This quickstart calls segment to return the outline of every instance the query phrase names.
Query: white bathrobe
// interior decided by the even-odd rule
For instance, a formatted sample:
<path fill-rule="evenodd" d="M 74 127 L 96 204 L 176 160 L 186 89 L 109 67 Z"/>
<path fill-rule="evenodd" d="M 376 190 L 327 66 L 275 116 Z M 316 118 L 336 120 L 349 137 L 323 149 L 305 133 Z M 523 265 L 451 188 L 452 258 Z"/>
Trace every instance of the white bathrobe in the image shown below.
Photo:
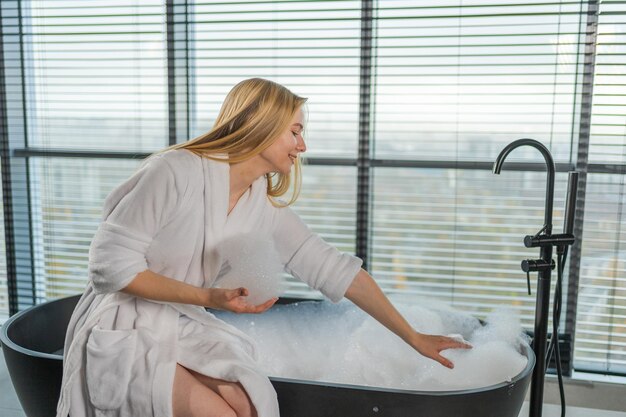
<path fill-rule="evenodd" d="M 241 382 L 261 417 L 275 417 L 279 415 L 276 395 L 268 378 L 257 369 L 255 341 L 198 306 L 155 302 L 120 292 L 139 273 L 146 269 L 195 286 L 212 287 L 223 263 L 219 250 L 220 241 L 228 237 L 255 232 L 272 239 L 286 271 L 320 291 L 335 302 L 341 299 L 361 266 L 361 259 L 341 253 L 314 234 L 290 208 L 275 208 L 267 199 L 265 177 L 258 178 L 228 215 L 230 167 L 227 163 L 201 158 L 186 150 L 171 150 L 145 160 L 137 172 L 109 194 L 104 205 L 102 221 L 90 247 L 88 285 L 73 314 L 66 334 L 62 388 L 56 417 L 129 416 L 171 416 L 173 378 L 177 362 L 190 369 L 214 378 Z"/>

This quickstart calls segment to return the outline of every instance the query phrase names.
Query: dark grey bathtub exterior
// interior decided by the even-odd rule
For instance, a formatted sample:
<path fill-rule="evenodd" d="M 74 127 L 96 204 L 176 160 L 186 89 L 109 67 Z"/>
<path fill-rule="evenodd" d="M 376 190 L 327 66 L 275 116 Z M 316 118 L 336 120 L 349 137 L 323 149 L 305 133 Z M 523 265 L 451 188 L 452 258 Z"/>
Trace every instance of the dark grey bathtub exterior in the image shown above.
<path fill-rule="evenodd" d="M 521 347 L 528 359 L 527 367 L 511 381 L 479 389 L 452 391 L 409 391 L 278 378 L 270 378 L 277 392 L 282 417 L 443 417 L 517 417 L 526 395 L 535 361 L 535 355 L 529 347 L 525 345 Z M 16 314 L 4 324 L 0 338 L 9 373 L 19 399 L 27 417 L 45 417 L 54 416 L 60 390 L 62 374 L 62 352 L 66 329 L 80 294 L 42 304 Z M 301 301 L 296 299 L 284 299 L 282 303 Z"/>

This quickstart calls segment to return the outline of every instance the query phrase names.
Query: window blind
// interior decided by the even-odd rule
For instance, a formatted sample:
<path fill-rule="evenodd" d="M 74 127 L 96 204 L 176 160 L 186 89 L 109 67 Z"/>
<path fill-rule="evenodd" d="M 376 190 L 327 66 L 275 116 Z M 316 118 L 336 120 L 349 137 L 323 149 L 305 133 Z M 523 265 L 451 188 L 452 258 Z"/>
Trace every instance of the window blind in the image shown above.
<path fill-rule="evenodd" d="M 623 2 L 607 0 L 603 0 L 600 4 L 600 12 L 598 18 L 598 30 L 595 61 L 595 74 L 593 92 L 592 128 L 590 146 L 590 163 L 614 163 L 622 165 L 626 164 L 625 129 L 626 84 L 624 82 L 625 48 L 626 32 L 624 26 L 626 22 L 626 15 Z"/>
<path fill-rule="evenodd" d="M 547 145 L 558 163 L 554 229 L 561 227 L 566 175 L 578 152 L 584 53 L 594 48 L 584 43 L 587 1 L 468 2 L 456 1 L 372 1 L 372 21 L 362 22 L 362 1 L 99 1 L 62 0 L 1 2 L 7 117 L 5 122 L 12 175 L 4 185 L 14 191 L 11 208 L 16 246 L 17 307 L 80 292 L 85 283 L 88 246 L 99 221 L 104 197 L 135 170 L 140 156 L 209 131 L 228 89 L 246 77 L 270 78 L 309 98 L 306 137 L 310 164 L 304 167 L 303 195 L 294 208 L 325 240 L 350 253 L 364 241 L 372 272 L 387 293 L 438 298 L 479 316 L 499 305 L 513 306 L 521 310 L 524 324 L 530 326 L 535 298 L 527 296 L 520 260 L 537 256 L 522 246 L 523 235 L 535 233 L 542 226 L 545 174 L 532 164 L 542 160 L 536 151 L 519 149 L 510 158 L 522 164 L 495 177 L 486 169 L 504 145 L 519 137 L 533 137 Z M 581 264 L 579 298 L 566 300 L 571 306 L 579 303 L 575 361 L 578 369 L 624 372 L 622 235 L 624 183 L 623 18 L 619 0 L 601 2 L 593 100 L 584 245 Z M 293 280 L 289 294 L 308 297 L 318 296 Z M 371 44 L 372 61 L 363 60 L 363 45 Z M 371 91 L 362 82 L 364 73 L 371 74 Z M 360 185 L 365 175 L 372 189 Z"/>
<path fill-rule="evenodd" d="M 579 116 L 574 105 L 580 101 L 579 76 L 580 64 L 576 59 L 581 50 L 580 24 L 586 10 L 580 1 L 542 2 L 431 2 L 385 1 L 378 4 L 376 23 L 376 86 L 374 102 L 374 158 L 388 160 L 428 161 L 430 167 L 374 168 L 372 249 L 373 271 L 387 291 L 439 299 L 480 316 L 499 306 L 514 307 L 520 311 L 524 325 L 531 329 L 534 319 L 536 274 L 532 274 L 533 296 L 527 296 L 526 275 L 520 269 L 520 260 L 537 258 L 537 250 L 526 249 L 522 243 L 524 235 L 537 233 L 544 223 L 545 172 L 504 172 L 498 177 L 488 171 L 461 169 L 464 161 L 492 162 L 507 143 L 523 137 L 535 138 L 548 147 L 556 161 L 570 163 Z M 566 174 L 558 173 L 555 194 L 554 230 L 561 227 Z M 544 162 L 535 149 L 519 148 L 509 158 L 521 162 Z"/>
<path fill-rule="evenodd" d="M 167 145 L 168 120 L 165 6 L 161 0 L 129 1 L 32 0 L 22 3 L 24 44 L 27 51 L 23 64 L 27 70 L 25 81 L 27 99 L 28 146 L 40 148 L 151 152 Z"/>
<path fill-rule="evenodd" d="M 0 126 L 3 211 L 3 236 L 5 244 L 5 265 L 7 278 L 8 306 L 10 315 L 35 303 L 33 284 L 34 273 L 31 250 L 32 246 L 30 217 L 30 206 L 27 181 L 28 177 L 26 160 L 12 157 L 15 149 L 24 148 L 28 134 L 25 121 L 26 103 L 25 76 L 29 68 L 23 64 L 25 55 L 29 49 L 24 47 L 22 22 L 27 20 L 22 16 L 19 1 L 2 1 L 0 5 L 1 52 L 0 57 L 2 61 L 0 95 Z"/>
<path fill-rule="evenodd" d="M 2 239 L 0 242 L 0 323 L 3 323 L 9 316 L 9 310 L 8 287 L 6 258 L 7 252 L 5 235 L 4 230 L 4 208 L 2 203 L 0 206 L 1 210 L 0 211 L 0 236 Z M 0 197 L 0 202 L 4 201 Z"/>
<path fill-rule="evenodd" d="M 606 174 L 589 174 L 585 219 L 585 226 L 578 301 L 575 352 L 575 359 L 578 367 L 599 371 L 617 373 L 626 373 L 626 270 L 624 249 L 626 245 L 626 214 L 623 207 L 626 203 L 624 175 Z"/>
<path fill-rule="evenodd" d="M 104 200 L 111 190 L 123 182 L 135 172 L 139 165 L 139 161 L 115 159 L 93 159 L 46 157 L 30 158 L 31 179 L 30 186 L 33 209 L 31 215 L 33 224 L 35 269 L 36 273 L 36 302 L 42 302 L 46 300 L 74 295 L 84 290 L 87 280 L 88 253 L 90 244 L 100 222 Z"/>
<path fill-rule="evenodd" d="M 494 160 L 501 149 L 515 138 L 528 137 L 539 140 L 549 148 L 556 161 L 570 161 L 576 115 L 577 79 L 581 37 L 579 26 L 586 10 L 584 1 L 471 2 L 455 1 L 421 1 L 390 0 L 378 3 L 375 117 L 375 155 L 379 158 L 403 158 L 423 160 Z M 537 161 L 536 150 L 520 149 L 511 157 Z"/>
<path fill-rule="evenodd" d="M 586 201 L 576 328 L 575 359 L 577 367 L 596 371 L 622 374 L 626 372 L 626 266 L 623 262 L 626 258 L 626 215 L 625 211 L 626 195 L 625 181 L 626 171 L 626 57 L 626 12 L 622 1 L 601 1 L 598 27 L 589 152 L 589 162 L 599 167 L 588 175 L 588 189 Z"/>
<path fill-rule="evenodd" d="M 531 275 L 532 295 L 527 295 L 526 275 L 520 268 L 521 259 L 535 259 L 538 255 L 537 249 L 526 249 L 522 243 L 524 235 L 537 233 L 544 223 L 545 172 L 502 171 L 500 176 L 480 170 L 381 168 L 375 171 L 373 235 L 373 271 L 379 282 L 390 293 L 415 294 L 417 301 L 421 298 L 436 299 L 482 318 L 495 308 L 505 306 L 520 312 L 523 324 L 528 328 L 533 329 L 536 291 L 536 275 Z M 559 173 L 556 180 L 554 221 L 555 231 L 562 227 L 566 174 Z"/>
<path fill-rule="evenodd" d="M 233 3 L 192 1 L 194 13 L 192 17 L 194 38 L 194 89 L 193 106 L 196 110 L 192 116 L 196 136 L 210 129 L 225 95 L 237 82 L 253 77 L 267 78 L 285 85 L 299 95 L 310 98 L 307 105 L 307 129 L 305 133 L 309 157 L 356 157 L 358 130 L 360 37 L 360 1 L 248 1 Z"/>
<path fill-rule="evenodd" d="M 297 94 L 309 99 L 305 108 L 307 158 L 356 158 L 358 131 L 360 36 L 360 1 L 246 1 L 237 3 L 192 1 L 193 14 L 190 19 L 193 42 L 189 54 L 193 61 L 191 94 L 190 99 L 192 136 L 199 135 L 211 129 L 224 98 L 232 86 L 247 78 L 262 77 L 283 84 Z M 294 209 L 314 231 L 339 249 L 351 253 L 355 253 L 356 217 L 356 170 L 352 167 L 308 165 L 304 167 L 302 194 Z M 319 293 L 308 288 L 301 282 L 290 276 L 287 295 L 304 298 L 321 297 Z"/>
<path fill-rule="evenodd" d="M 310 228 L 341 251 L 349 253 L 355 253 L 356 241 L 356 184 L 355 179 L 356 169 L 352 167 L 312 166 L 306 164 L 303 168 L 303 180 L 301 196 L 295 204 L 293 208 Z M 288 296 L 306 298 L 321 298 L 321 293 L 313 291 L 302 282 L 289 276 L 288 285 L 286 293 Z"/>
<path fill-rule="evenodd" d="M 20 42 L 12 46 L 21 48 L 22 54 L 9 59 L 5 66 L 24 69 L 20 84 L 24 94 L 14 99 L 24 101 L 23 129 L 26 133 L 24 147 L 37 149 L 44 157 L 30 158 L 23 181 L 28 182 L 29 222 L 32 249 L 17 256 L 31 259 L 33 274 L 32 294 L 34 303 L 81 292 L 87 280 L 87 252 L 101 215 L 102 202 L 108 192 L 130 175 L 137 161 L 109 161 L 68 158 L 45 157 L 46 153 L 63 151 L 150 152 L 168 146 L 168 114 L 165 6 L 161 1 L 128 2 L 124 1 L 70 1 L 32 1 L 12 2 L 17 6 L 10 13 L 21 17 L 16 30 L 20 35 Z M 16 136 L 18 128 L 8 133 Z"/>

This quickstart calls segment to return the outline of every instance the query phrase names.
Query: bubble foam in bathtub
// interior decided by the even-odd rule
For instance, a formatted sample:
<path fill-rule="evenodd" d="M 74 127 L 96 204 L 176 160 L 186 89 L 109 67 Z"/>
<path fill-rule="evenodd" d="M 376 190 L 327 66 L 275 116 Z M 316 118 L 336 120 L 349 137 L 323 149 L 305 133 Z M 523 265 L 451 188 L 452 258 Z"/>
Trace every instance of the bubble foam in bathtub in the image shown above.
<path fill-rule="evenodd" d="M 483 327 L 475 317 L 438 305 L 431 305 L 413 300 L 418 306 L 393 302 L 416 330 L 431 334 L 458 334 L 473 345 L 471 350 L 446 350 L 441 353 L 454 362 L 455 368 L 451 370 L 417 353 L 400 339 L 348 301 L 335 304 L 328 302 L 303 302 L 292 305 L 276 306 L 263 315 L 245 316 L 218 314 L 221 318 L 241 329 L 258 341 L 260 365 L 268 375 L 298 379 L 413 390 L 456 390 L 483 387 L 510 380 L 524 369 L 527 359 L 517 351 L 522 332 L 518 316 L 511 310 L 499 309 L 489 314 Z"/>

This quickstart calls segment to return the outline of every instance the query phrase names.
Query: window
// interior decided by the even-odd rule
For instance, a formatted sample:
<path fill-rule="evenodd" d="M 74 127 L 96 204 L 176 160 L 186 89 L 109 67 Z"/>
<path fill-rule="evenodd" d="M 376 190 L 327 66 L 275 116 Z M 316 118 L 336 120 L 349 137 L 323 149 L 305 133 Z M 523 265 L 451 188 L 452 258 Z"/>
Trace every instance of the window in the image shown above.
<path fill-rule="evenodd" d="M 262 77 L 278 81 L 309 100 L 305 137 L 309 148 L 302 196 L 295 208 L 309 225 L 339 249 L 359 255 L 387 293 L 438 298 L 479 316 L 501 304 L 519 307 L 526 325 L 532 324 L 535 295 L 528 296 L 520 260 L 537 257 L 537 251 L 523 248 L 522 238 L 542 228 L 545 185 L 542 157 L 534 150 L 518 149 L 509 158 L 518 162 L 495 177 L 490 171 L 495 157 L 506 144 L 521 137 L 535 138 L 549 147 L 557 163 L 553 229 L 561 229 L 567 174 L 572 168 L 581 171 L 577 227 L 585 242 L 572 250 L 561 331 L 575 333 L 576 369 L 626 374 L 626 303 L 622 224 L 626 167 L 624 15 L 619 1 L 492 2 L 428 1 L 250 1 L 233 3 L 172 0 L 85 2 L 80 0 L 4 1 L 0 3 L 2 16 L 3 124 L 3 191 L 8 191 L 7 249 L 6 276 L 16 276 L 8 294 L 12 312 L 32 304 L 82 291 L 86 277 L 88 246 L 99 221 L 104 197 L 134 170 L 142 157 L 167 145 L 188 140 L 210 129 L 228 89 L 245 78 Z M 294 280 L 289 294 L 306 297 L 316 295 Z"/>
<path fill-rule="evenodd" d="M 615 1 L 602 1 L 598 18 L 597 41 L 595 60 L 595 76 L 593 82 L 593 105 L 591 110 L 589 155 L 590 169 L 587 179 L 587 191 L 585 201 L 584 225 L 576 326 L 576 345 L 575 356 L 577 364 L 583 368 L 605 372 L 622 374 L 626 373 L 626 244 L 626 214 L 624 208 L 626 201 L 626 89 L 625 84 L 626 52 L 626 13 L 622 3 Z"/>
<path fill-rule="evenodd" d="M 142 1 L 130 6 L 128 2 L 40 1 L 17 2 L 3 2 L 3 30 L 12 34 L 5 44 L 5 67 L 8 74 L 7 87 L 10 125 L 8 131 L 11 150 L 20 149 L 37 150 L 42 154 L 25 159 L 13 158 L 11 163 L 25 163 L 23 170 L 16 178 L 28 184 L 27 205 L 30 216 L 15 228 L 28 231 L 25 238 L 32 250 L 21 255 L 24 267 L 18 270 L 17 280 L 31 287 L 23 304 L 35 303 L 83 291 L 86 277 L 88 247 L 99 222 L 104 197 L 130 174 L 139 161 L 71 158 L 60 157 L 64 151 L 111 152 L 151 152 L 168 145 L 167 65 L 165 6 L 161 1 Z"/>

